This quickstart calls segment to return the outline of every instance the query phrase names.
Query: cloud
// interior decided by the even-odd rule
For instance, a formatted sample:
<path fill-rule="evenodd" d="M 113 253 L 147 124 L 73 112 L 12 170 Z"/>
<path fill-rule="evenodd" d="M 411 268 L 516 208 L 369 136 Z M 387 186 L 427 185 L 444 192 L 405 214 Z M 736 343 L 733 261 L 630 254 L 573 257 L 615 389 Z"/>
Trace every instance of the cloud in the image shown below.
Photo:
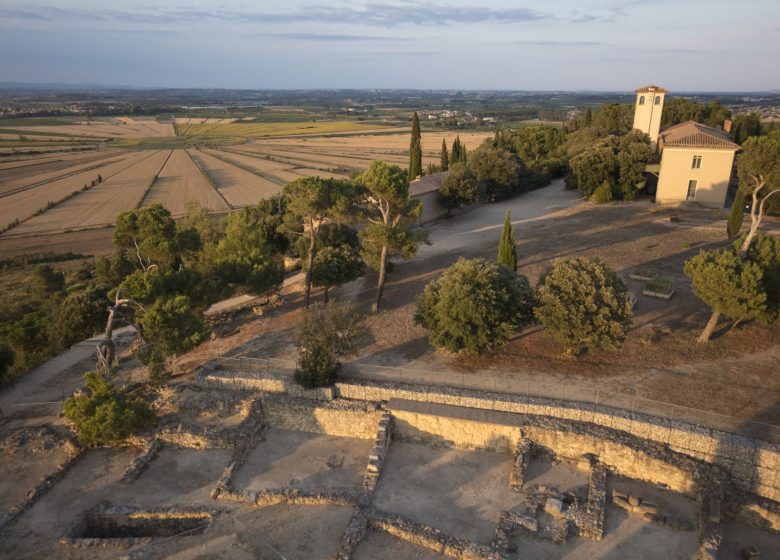
<path fill-rule="evenodd" d="M 513 23 L 552 21 L 557 19 L 554 15 L 529 8 L 494 8 L 479 6 L 455 6 L 430 2 L 414 2 L 405 0 L 398 2 L 369 2 L 347 6 L 335 6 L 325 3 L 309 5 L 292 11 L 248 11 L 223 8 L 213 10 L 197 10 L 189 8 L 163 7 L 145 12 L 140 8 L 132 10 L 121 10 L 106 8 L 90 10 L 49 6 L 36 6 L 35 10 L 23 7 L 0 8 L 0 18 L 22 20 L 34 22 L 47 21 L 76 21 L 187 24 L 206 21 L 224 21 L 229 22 L 358 24 L 382 27 L 395 27 L 405 25 L 439 25 L 488 22 Z"/>
<path fill-rule="evenodd" d="M 515 43 L 534 46 L 577 46 L 582 47 L 605 46 L 609 44 L 595 41 L 581 41 L 549 40 L 519 40 Z"/>
<path fill-rule="evenodd" d="M 353 41 L 358 42 L 364 41 L 377 42 L 381 41 L 394 42 L 402 42 L 409 41 L 412 39 L 400 37 L 370 36 L 366 35 L 334 34 L 306 33 L 290 32 L 288 33 L 261 33 L 256 35 L 264 37 L 305 41 L 340 42 L 349 42 Z"/>

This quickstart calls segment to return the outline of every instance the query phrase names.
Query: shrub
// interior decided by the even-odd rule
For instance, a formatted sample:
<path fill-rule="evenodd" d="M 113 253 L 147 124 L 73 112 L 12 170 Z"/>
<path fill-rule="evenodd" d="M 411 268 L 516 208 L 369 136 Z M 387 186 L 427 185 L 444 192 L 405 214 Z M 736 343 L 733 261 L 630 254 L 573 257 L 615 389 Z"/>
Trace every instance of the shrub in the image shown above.
<path fill-rule="evenodd" d="M 13 352 L 7 345 L 0 344 L 0 383 L 4 381 L 5 376 L 13 365 L 15 360 Z"/>
<path fill-rule="evenodd" d="M 430 339 L 433 346 L 453 352 L 462 351 L 472 354 L 479 353 L 491 347 L 505 342 L 518 329 L 530 323 L 532 316 L 533 293 L 527 279 L 502 266 L 480 259 L 469 260 L 462 258 L 444 272 L 441 278 L 429 284 L 418 301 L 415 321 L 431 331 Z"/>
<path fill-rule="evenodd" d="M 670 292 L 673 288 L 672 283 L 669 279 L 663 276 L 655 276 L 645 284 L 645 289 L 653 292 L 666 294 Z"/>
<path fill-rule="evenodd" d="M 613 197 L 612 194 L 612 187 L 609 181 L 605 180 L 593 193 L 590 198 L 592 202 L 600 204 L 611 202 Z"/>
<path fill-rule="evenodd" d="M 72 422 L 82 444 L 87 446 L 112 445 L 122 442 L 130 435 L 144 429 L 150 429 L 155 424 L 155 415 L 147 403 L 140 398 L 126 399 L 118 393 L 113 384 L 95 372 L 88 372 L 85 376 L 87 390 L 89 394 L 73 396 L 64 403 L 65 416 Z"/>
<path fill-rule="evenodd" d="M 580 257 L 568 260 L 556 259 L 542 278 L 537 294 L 538 304 L 535 310 L 535 317 L 556 339 L 564 345 L 568 353 L 577 355 L 584 350 L 605 349 L 617 349 L 625 339 L 631 320 L 632 312 L 625 285 L 617 276 L 614 271 L 602 262 Z"/>
<path fill-rule="evenodd" d="M 334 382 L 340 370 L 340 358 L 354 355 L 357 350 L 359 337 L 363 330 L 363 317 L 349 305 L 321 304 L 317 303 L 304 310 L 296 334 L 296 343 L 299 355 L 294 378 L 296 382 L 307 388 L 321 387 L 330 385 Z"/>

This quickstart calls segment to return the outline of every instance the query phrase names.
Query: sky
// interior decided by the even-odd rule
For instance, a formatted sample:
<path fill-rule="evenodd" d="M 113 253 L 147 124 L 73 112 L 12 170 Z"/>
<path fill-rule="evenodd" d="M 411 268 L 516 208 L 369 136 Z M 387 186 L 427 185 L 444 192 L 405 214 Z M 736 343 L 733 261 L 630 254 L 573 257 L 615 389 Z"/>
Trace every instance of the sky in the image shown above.
<path fill-rule="evenodd" d="M 192 0 L 184 3 L 177 0 L 0 0 L 0 82 L 89 83 L 151 87 L 244 88 L 248 89 L 363 88 L 553 90 L 629 91 L 652 82 L 675 91 L 756 91 L 780 89 L 780 0 L 569 0 L 521 1 L 289 0 Z"/>

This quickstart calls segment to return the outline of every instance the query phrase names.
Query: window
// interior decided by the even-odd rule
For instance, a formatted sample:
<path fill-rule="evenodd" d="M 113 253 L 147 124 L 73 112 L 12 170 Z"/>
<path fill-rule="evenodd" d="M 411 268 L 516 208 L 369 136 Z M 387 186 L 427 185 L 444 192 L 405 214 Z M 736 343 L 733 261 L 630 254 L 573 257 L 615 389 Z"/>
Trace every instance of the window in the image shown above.
<path fill-rule="evenodd" d="M 694 155 L 692 161 L 692 169 L 700 169 L 701 167 L 702 156 L 698 155 Z"/>
<path fill-rule="evenodd" d="M 654 101 L 655 105 L 659 105 L 661 101 L 661 100 L 660 96 L 656 96 Z"/>
<path fill-rule="evenodd" d="M 697 182 L 696 180 L 689 180 L 688 187 L 688 189 L 686 199 L 690 201 L 695 199 L 695 197 Z"/>
<path fill-rule="evenodd" d="M 639 99 L 639 105 L 644 105 L 645 103 L 645 96 L 640 96 Z"/>

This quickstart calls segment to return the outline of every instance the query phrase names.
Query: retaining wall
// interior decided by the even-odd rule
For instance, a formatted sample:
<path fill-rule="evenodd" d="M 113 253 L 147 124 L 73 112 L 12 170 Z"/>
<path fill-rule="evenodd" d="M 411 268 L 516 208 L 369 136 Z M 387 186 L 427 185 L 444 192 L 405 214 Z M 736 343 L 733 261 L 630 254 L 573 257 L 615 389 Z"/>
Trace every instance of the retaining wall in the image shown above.
<path fill-rule="evenodd" d="M 511 454 L 520 439 L 525 438 L 550 449 L 558 456 L 576 463 L 584 456 L 595 455 L 611 469 L 629 477 L 665 485 L 674 490 L 694 497 L 696 479 L 700 463 L 684 455 L 672 451 L 661 445 L 600 427 L 568 421 L 530 415 L 520 416 L 512 414 L 395 399 L 387 405 L 394 418 L 395 432 L 399 438 L 425 442 L 429 444 L 494 450 Z"/>
<path fill-rule="evenodd" d="M 484 410 L 492 410 L 585 423 L 626 433 L 647 441 L 655 443 L 694 459 L 717 465 L 730 475 L 735 484 L 741 490 L 780 502 L 780 445 L 753 439 L 744 436 L 703 428 L 678 421 L 653 417 L 600 405 L 453 388 L 394 383 L 350 381 L 336 383 L 336 395 L 343 398 L 370 401 L 388 401 L 392 399 L 401 399 L 434 403 Z M 494 447 L 504 448 L 514 433 L 511 429 L 502 428 L 497 432 Z M 469 438 L 475 438 L 473 444 L 485 438 L 484 434 L 466 434 L 459 436 L 466 445 Z"/>
<path fill-rule="evenodd" d="M 266 425 L 273 427 L 345 437 L 368 439 L 375 439 L 377 424 L 382 414 L 373 407 L 368 407 L 364 404 L 344 401 L 314 401 L 287 397 L 279 395 L 270 395 L 262 400 Z"/>

